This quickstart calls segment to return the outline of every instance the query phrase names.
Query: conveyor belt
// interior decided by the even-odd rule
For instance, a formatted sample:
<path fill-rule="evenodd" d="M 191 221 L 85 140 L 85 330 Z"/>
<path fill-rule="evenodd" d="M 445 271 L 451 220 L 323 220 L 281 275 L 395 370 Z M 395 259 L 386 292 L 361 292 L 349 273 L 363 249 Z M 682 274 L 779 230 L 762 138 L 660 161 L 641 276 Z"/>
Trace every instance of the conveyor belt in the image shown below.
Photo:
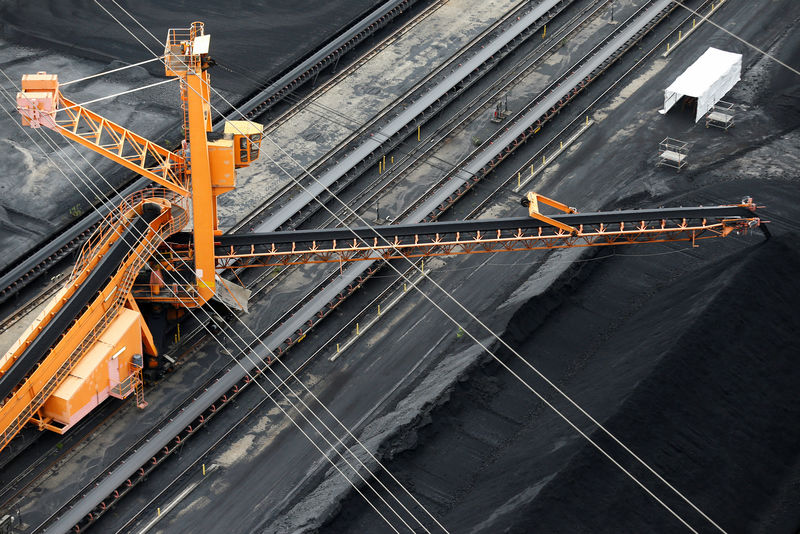
<path fill-rule="evenodd" d="M 145 205 L 145 214 L 137 219 L 123 233 L 121 238 L 117 240 L 67 302 L 63 305 L 6 373 L 0 376 L 0 399 L 6 399 L 18 384 L 22 381 L 47 354 L 64 333 L 105 286 L 129 253 L 137 245 L 140 236 L 145 234 L 149 223 L 160 214 L 158 210 L 153 211 Z"/>
<path fill-rule="evenodd" d="M 404 237 L 436 234 L 443 236 L 459 233 L 464 234 L 472 234 L 479 232 L 511 231 L 533 229 L 551 226 L 546 223 L 530 217 L 519 217 L 489 220 L 476 220 L 395 225 L 368 227 L 320 229 L 219 236 L 218 245 L 220 251 L 226 251 L 233 247 L 272 245 L 315 242 L 319 243 L 357 238 L 371 241 L 376 237 L 380 240 L 392 241 L 396 237 Z M 695 220 L 702 219 L 715 220 L 732 218 L 753 217 L 753 213 L 742 206 L 715 206 L 709 207 L 665 208 L 659 209 L 553 215 L 553 219 L 575 227 L 626 222 L 669 220 Z"/>

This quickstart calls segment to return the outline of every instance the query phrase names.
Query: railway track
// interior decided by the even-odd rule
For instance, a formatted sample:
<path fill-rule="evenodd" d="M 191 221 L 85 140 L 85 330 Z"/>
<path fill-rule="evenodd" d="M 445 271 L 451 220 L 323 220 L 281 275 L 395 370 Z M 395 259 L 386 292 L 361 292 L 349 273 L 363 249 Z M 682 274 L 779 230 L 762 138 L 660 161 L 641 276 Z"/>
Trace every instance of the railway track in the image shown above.
<path fill-rule="evenodd" d="M 302 310 L 314 305 L 319 301 L 320 294 L 315 292 L 319 288 L 315 288 L 315 290 L 310 291 L 307 296 L 303 299 L 303 303 L 298 303 L 298 306 L 294 309 L 289 311 L 293 313 L 288 312 L 282 319 L 286 318 L 286 321 L 283 321 L 283 324 L 277 324 L 281 321 L 276 321 L 276 325 L 273 325 L 273 327 L 278 327 L 278 330 L 276 331 L 268 329 L 268 330 L 264 332 L 264 337 L 268 338 L 268 341 L 272 342 L 276 337 L 280 337 L 286 329 L 286 323 L 290 322 L 287 317 L 288 316 L 295 315 L 299 314 Z M 217 413 L 217 410 L 228 403 L 239 390 L 240 392 L 242 388 L 240 388 L 238 383 L 234 383 L 226 392 L 226 394 L 221 397 L 218 397 L 219 400 L 224 398 L 227 400 L 222 401 L 217 408 L 215 404 L 209 404 L 209 409 L 214 408 L 210 413 L 214 414 Z M 177 442 L 179 444 L 187 437 L 193 434 L 197 430 L 190 425 L 190 426 L 184 428 L 184 434 L 179 434 Z M 171 451 L 167 450 L 163 458 L 164 459 L 159 459 L 153 464 L 154 467 L 159 464 L 168 456 Z M 144 476 L 152 470 L 148 468 L 146 469 L 140 468 L 139 472 Z M 207 395 L 201 395 L 202 399 L 198 397 L 197 401 L 201 403 L 203 398 L 204 399 L 208 397 Z M 208 382 L 219 383 L 218 377 L 216 377 Z M 332 284 L 333 280 L 331 278 L 326 282 L 330 285 L 337 286 L 337 284 Z M 353 292 L 357 286 L 361 285 L 365 279 L 361 281 L 358 281 L 355 287 L 354 285 Z M 94 493 L 90 488 L 91 484 L 87 486 L 87 493 Z M 203 417 L 203 413 L 202 413 L 194 419 L 198 421 Z M 427 198 L 430 199 L 436 192 L 431 192 Z M 213 417 L 213 415 L 211 415 L 203 420 L 206 421 Z M 603 94 L 604 96 L 612 88 L 608 88 Z M 472 213 L 477 213 L 479 210 L 476 208 Z M 278 351 L 279 353 L 282 346 L 278 345 Z M 189 428 L 188 433 L 186 433 L 186 428 Z M 473 153 L 473 161 L 476 155 Z M 321 289 L 327 288 L 329 286 L 325 286 Z M 152 459 L 157 459 L 155 455 Z M 614 85 L 619 82 L 615 81 Z M 643 61 L 643 57 L 639 62 Z M 605 67 L 608 68 L 610 64 Z M 599 97 L 595 102 L 601 98 Z M 352 270 L 349 268 L 348 272 Z M 198 392 L 199 390 L 202 388 L 198 388 Z M 108 505 L 104 505 L 104 508 Z M 621 26 L 620 30 L 623 28 Z M 228 377 L 228 382 L 230 379 Z M 93 520 L 97 518 L 95 517 Z M 296 323 L 296 316 L 295 321 Z M 291 344 L 288 345 L 291 346 Z M 166 448 L 169 449 L 169 447 Z"/>

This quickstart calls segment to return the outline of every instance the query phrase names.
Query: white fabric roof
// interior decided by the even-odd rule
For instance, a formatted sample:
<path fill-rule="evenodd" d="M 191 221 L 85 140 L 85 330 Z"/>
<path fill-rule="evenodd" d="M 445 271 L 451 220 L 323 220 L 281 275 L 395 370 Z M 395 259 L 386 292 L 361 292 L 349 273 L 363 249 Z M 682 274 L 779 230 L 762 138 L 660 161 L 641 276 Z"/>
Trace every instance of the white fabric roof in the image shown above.
<path fill-rule="evenodd" d="M 659 112 L 665 114 L 683 95 L 698 98 L 696 122 L 741 79 L 741 71 L 742 55 L 724 51 L 714 48 L 708 48 L 706 52 L 681 74 L 665 91 L 664 108 Z"/>

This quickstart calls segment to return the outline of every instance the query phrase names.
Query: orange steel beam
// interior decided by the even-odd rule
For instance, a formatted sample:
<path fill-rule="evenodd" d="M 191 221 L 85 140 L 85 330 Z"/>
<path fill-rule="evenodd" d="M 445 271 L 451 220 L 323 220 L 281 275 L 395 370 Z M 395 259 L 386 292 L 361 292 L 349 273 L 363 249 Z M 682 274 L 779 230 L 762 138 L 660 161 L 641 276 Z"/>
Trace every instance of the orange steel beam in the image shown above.
<path fill-rule="evenodd" d="M 577 210 L 562 203 L 540 194 L 533 192 L 529 192 L 526 197 L 527 205 L 529 209 L 529 216 L 556 227 L 566 232 L 571 233 L 577 232 L 575 228 L 569 225 L 564 224 L 541 213 L 539 209 L 539 202 L 559 210 L 565 213 L 577 213 Z"/>
<path fill-rule="evenodd" d="M 450 238 L 422 235 L 404 239 L 394 238 L 388 244 L 377 238 L 372 238 L 368 245 L 356 239 L 319 245 L 315 242 L 302 244 L 293 244 L 290 250 L 280 250 L 273 245 L 270 250 L 258 251 L 254 245 L 249 252 L 237 252 L 232 248 L 228 254 L 217 254 L 218 265 L 223 266 L 235 264 L 242 267 L 295 265 L 314 263 L 330 263 L 438 256 L 580 247 L 588 247 L 669 242 L 696 242 L 702 240 L 727 236 L 732 232 L 745 232 L 759 224 L 758 218 L 738 218 L 729 220 L 691 224 L 684 220 L 674 226 L 667 226 L 666 221 L 644 221 L 634 224 L 629 223 L 599 224 L 588 229 L 581 225 L 572 232 L 556 229 L 539 228 L 533 232 L 518 230 L 512 235 L 503 237 L 499 230 L 495 233 L 478 233 L 473 236 L 463 238 L 458 234 Z"/>
<path fill-rule="evenodd" d="M 189 180 L 185 172 L 185 162 L 183 157 L 156 144 L 64 97 L 59 91 L 57 75 L 49 75 L 42 72 L 36 75 L 23 75 L 22 90 L 17 96 L 17 107 L 23 118 L 23 123 L 32 127 L 47 127 L 76 142 L 150 179 L 182 196 L 189 196 Z"/>

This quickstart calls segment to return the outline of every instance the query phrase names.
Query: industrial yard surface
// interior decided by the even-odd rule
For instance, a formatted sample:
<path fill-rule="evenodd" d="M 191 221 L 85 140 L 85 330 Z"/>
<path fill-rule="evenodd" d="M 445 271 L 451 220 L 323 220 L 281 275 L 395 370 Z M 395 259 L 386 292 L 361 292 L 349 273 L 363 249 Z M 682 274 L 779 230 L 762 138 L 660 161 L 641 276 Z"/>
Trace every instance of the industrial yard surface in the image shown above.
<path fill-rule="evenodd" d="M 727 0 L 716 13 L 666 56 L 666 44 L 646 59 L 584 115 L 595 122 L 525 187 L 585 211 L 728 204 L 752 196 L 772 234 L 768 241 L 759 231 L 707 242 L 491 254 L 426 260 L 422 289 L 460 324 L 453 324 L 430 302 L 414 291 L 336 358 L 335 334 L 372 298 L 368 283 L 283 357 L 290 369 L 313 357 L 298 376 L 449 532 L 679 532 L 685 528 L 666 506 L 700 532 L 716 531 L 708 521 L 611 440 L 530 368 L 535 367 L 726 532 L 797 532 L 800 527 L 800 411 L 798 345 L 800 338 L 800 73 L 800 2 Z M 238 424 L 266 395 L 250 387 L 228 409 L 236 414 L 205 429 L 92 528 L 113 533 L 149 503 L 145 513 L 128 528 L 137 533 L 173 499 L 177 500 L 149 532 L 390 532 L 386 522 L 269 399 Z M 268 135 L 305 167 L 312 164 L 519 2 L 451 0 L 407 35 L 364 64 Z M 218 63 L 211 81 L 227 100 L 238 102 L 320 44 L 378 2 L 236 2 L 224 9 L 219 2 L 146 2 L 123 3 L 159 39 L 168 28 L 204 20 Z M 152 57 L 93 2 L 0 2 L 0 67 L 17 83 L 24 72 L 52 71 L 65 81 Z M 175 371 L 146 393 L 149 407 L 140 411 L 130 401 L 33 485 L 16 505 L 25 524 L 37 525 L 174 405 L 173 401 L 230 360 L 225 351 L 212 341 L 198 346 Z M 0 115 L 0 268 L 11 264 L 90 208 L 69 182 L 16 125 L 12 103 L 2 102 L 11 115 Z M 661 116 L 665 88 L 709 47 L 743 54 L 742 78 L 725 98 L 736 106 L 736 124 L 728 130 L 709 128 L 681 106 Z M 599 40 L 598 35 L 645 3 L 639 0 L 616 0 L 507 93 L 508 108 L 520 109 Z M 136 132 L 157 140 L 174 138 L 180 116 L 176 86 L 169 85 L 100 103 L 95 109 Z M 449 137 L 435 165 L 420 165 L 403 188 L 380 205 L 383 217 L 397 215 L 422 186 L 443 175 L 448 165 L 462 160 L 497 128 L 485 112 Z M 263 160 L 242 175 L 240 188 L 220 202 L 226 229 L 292 179 L 280 171 L 280 150 L 266 146 L 278 163 Z M 258 298 L 242 320 L 260 332 L 307 292 L 318 266 L 303 266 Z M 480 218 L 525 216 L 514 188 L 517 169 L 542 148 L 534 142 L 524 146 L 493 172 L 513 179 Z M 162 73 L 152 64 L 68 89 L 78 102 L 160 80 Z M 688 165 L 679 171 L 656 166 L 658 143 L 668 136 L 689 143 Z M 530 388 L 538 392 L 652 490 L 663 506 L 554 413 Z M 439 284 L 525 358 L 523 363 L 432 284 Z M 84 152 L 114 186 L 131 174 Z M 560 117 L 537 134 L 550 138 L 561 129 Z M 582 109 L 601 94 L 599 90 L 579 98 L 572 106 Z M 191 465 L 193 469 L 163 496 L 158 494 Z M 661 28 L 662 37 L 674 45 L 678 36 Z M 0 86 L 14 94 L 13 82 L 0 77 Z M 41 450 L 58 446 L 55 438 L 41 442 Z M 467 212 L 457 204 L 447 221 Z M 77 157 L 64 140 L 57 150 Z M 670 20 L 691 16 L 679 7 Z M 492 348 L 494 360 L 471 337 Z M 197 466 L 217 466 L 204 477 Z M 633 58 L 618 66 L 620 71 L 634 66 Z M 295 392 L 316 408 L 308 393 Z"/>

